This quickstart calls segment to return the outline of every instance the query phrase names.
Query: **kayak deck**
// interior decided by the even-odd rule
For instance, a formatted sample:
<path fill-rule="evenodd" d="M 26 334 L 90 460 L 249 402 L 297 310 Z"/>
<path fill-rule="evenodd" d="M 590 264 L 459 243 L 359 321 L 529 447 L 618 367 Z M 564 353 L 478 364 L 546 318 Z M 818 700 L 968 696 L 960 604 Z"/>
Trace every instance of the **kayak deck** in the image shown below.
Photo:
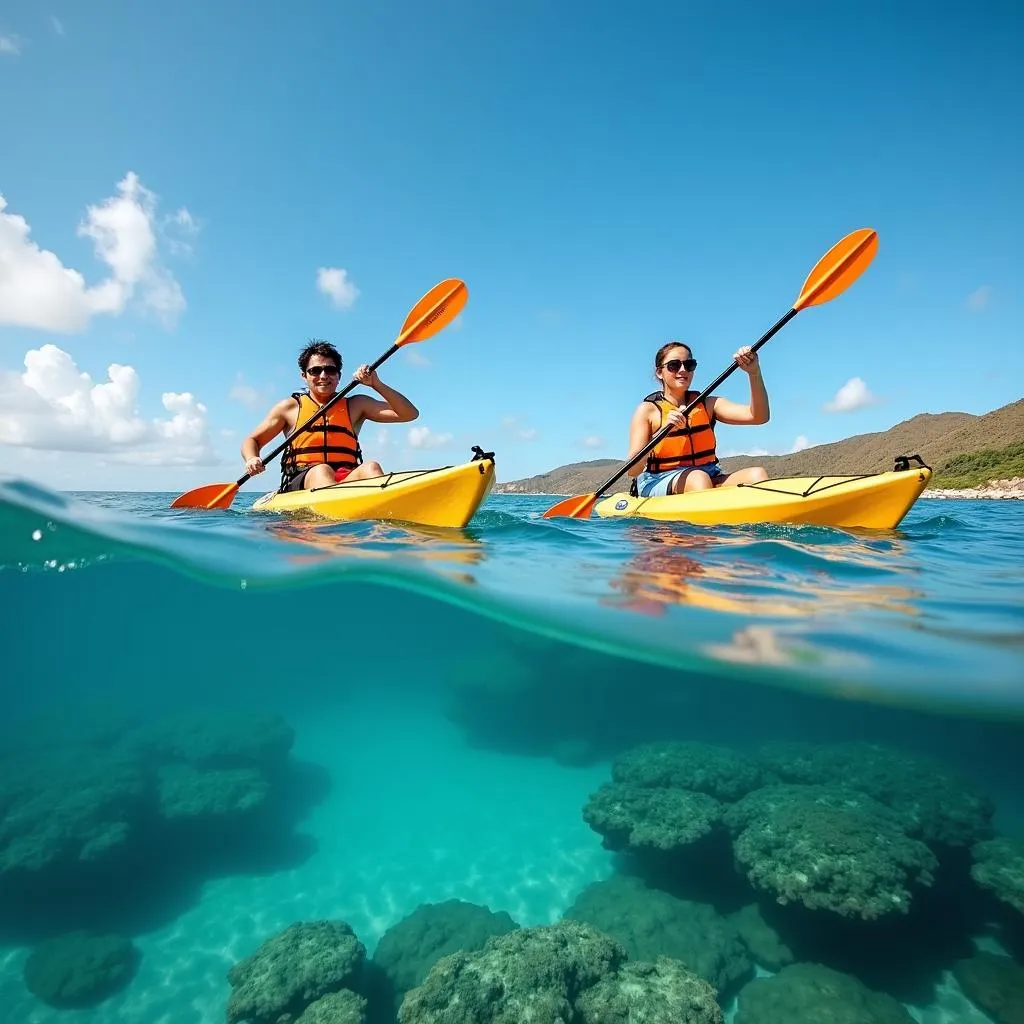
<path fill-rule="evenodd" d="M 663 521 L 687 522 L 697 525 L 742 525 L 762 523 L 786 523 L 869 529 L 895 529 L 924 490 L 931 477 L 931 469 L 922 466 L 869 475 L 853 476 L 789 477 L 704 491 L 646 498 L 615 494 L 598 503 L 594 511 L 602 518 L 637 517 Z"/>
<path fill-rule="evenodd" d="M 260 497 L 252 506 L 252 512 L 301 513 L 331 520 L 394 520 L 427 526 L 460 528 L 468 523 L 494 484 L 495 468 L 493 453 L 483 453 L 465 464 L 428 469 L 393 472 L 378 477 L 342 482 L 320 488 L 288 492 L 273 491 Z"/>

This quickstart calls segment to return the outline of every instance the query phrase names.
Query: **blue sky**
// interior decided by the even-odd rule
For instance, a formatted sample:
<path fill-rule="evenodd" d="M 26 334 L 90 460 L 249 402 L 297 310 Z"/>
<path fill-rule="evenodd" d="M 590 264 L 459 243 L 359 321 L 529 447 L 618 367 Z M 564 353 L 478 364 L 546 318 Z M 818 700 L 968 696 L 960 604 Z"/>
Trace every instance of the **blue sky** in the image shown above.
<path fill-rule="evenodd" d="M 240 475 L 239 439 L 271 403 L 299 386 L 294 358 L 307 337 L 328 337 L 341 347 L 349 370 L 386 350 L 418 297 L 446 276 L 465 279 L 470 301 L 456 326 L 392 359 L 380 373 L 421 407 L 417 426 L 366 427 L 363 450 L 391 468 L 461 462 L 473 443 L 497 450 L 500 478 L 511 479 L 577 460 L 624 455 L 631 409 L 652 388 L 652 352 L 671 337 L 692 343 L 706 382 L 789 308 L 813 263 L 848 230 L 871 225 L 881 236 L 876 262 L 844 297 L 801 314 L 761 352 L 774 415 L 766 427 L 721 429 L 721 450 L 782 452 L 886 427 L 923 411 L 984 412 L 1022 396 L 1022 74 L 1019 53 L 1024 17 L 1016 4 L 738 4 L 611 3 L 423 4 L 119 2 L 85 5 L 8 0 L 0 19 L 0 470 L 65 487 L 176 489 Z M 736 373 L 721 393 L 743 399 L 746 381 Z"/>

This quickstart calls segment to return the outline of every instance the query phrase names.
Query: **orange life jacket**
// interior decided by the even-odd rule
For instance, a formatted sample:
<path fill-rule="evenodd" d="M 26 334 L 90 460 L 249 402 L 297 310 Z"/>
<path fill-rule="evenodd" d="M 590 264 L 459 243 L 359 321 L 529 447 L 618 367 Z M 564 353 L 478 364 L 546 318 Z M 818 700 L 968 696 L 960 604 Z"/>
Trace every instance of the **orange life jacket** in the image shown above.
<path fill-rule="evenodd" d="M 705 404 L 702 400 L 687 416 L 685 425 L 672 431 L 658 443 L 648 456 L 647 472 L 657 473 L 682 468 L 706 465 L 717 462 L 714 422 Z M 667 400 L 663 392 L 655 392 L 644 399 L 659 408 L 660 418 L 659 430 L 664 426 L 667 415 L 678 408 Z M 682 408 L 687 405 L 700 393 L 687 392 Z"/>
<path fill-rule="evenodd" d="M 341 399 L 306 429 L 292 438 L 282 456 L 282 480 L 286 482 L 298 473 L 310 466 L 326 463 L 334 469 L 354 469 L 362 460 L 362 455 L 352 423 L 347 399 Z M 298 392 L 291 394 L 298 404 L 297 427 L 305 422 L 322 407 L 307 393 Z"/>

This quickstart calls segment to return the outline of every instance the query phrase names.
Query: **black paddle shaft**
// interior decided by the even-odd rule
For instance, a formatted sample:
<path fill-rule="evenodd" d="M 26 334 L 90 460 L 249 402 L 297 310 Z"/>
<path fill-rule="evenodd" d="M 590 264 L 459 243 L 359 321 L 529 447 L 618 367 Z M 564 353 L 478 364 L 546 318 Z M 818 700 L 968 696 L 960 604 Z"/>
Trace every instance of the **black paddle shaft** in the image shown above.
<path fill-rule="evenodd" d="M 338 401 L 359 385 L 359 381 L 352 381 L 336 394 L 315 413 L 303 423 L 299 425 L 274 449 L 262 460 L 265 465 L 281 454 L 290 443 L 294 437 L 303 432 L 313 423 L 322 416 Z M 370 372 L 374 371 L 397 351 L 400 345 L 394 344 L 370 366 Z M 236 481 L 237 486 L 241 488 L 252 476 L 247 473 Z"/>
<path fill-rule="evenodd" d="M 601 486 L 595 493 L 595 499 L 600 496 L 626 472 L 653 450 L 656 445 L 674 428 L 671 424 L 667 424 L 656 433 L 642 450 L 605 482 Z M 683 416 L 687 415 L 721 384 L 737 369 L 738 365 L 734 360 L 726 369 L 691 402 L 683 410 Z M 798 313 L 797 308 L 792 308 L 751 347 L 755 353 Z"/>

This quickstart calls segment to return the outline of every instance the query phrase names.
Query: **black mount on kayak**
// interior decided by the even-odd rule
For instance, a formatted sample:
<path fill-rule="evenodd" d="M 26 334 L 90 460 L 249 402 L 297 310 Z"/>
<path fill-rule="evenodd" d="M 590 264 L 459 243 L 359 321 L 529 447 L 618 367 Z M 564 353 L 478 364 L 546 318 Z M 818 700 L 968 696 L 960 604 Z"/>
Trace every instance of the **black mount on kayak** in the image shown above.
<path fill-rule="evenodd" d="M 495 456 L 495 452 L 486 452 L 479 446 L 474 445 L 471 449 L 474 454 L 472 461 L 487 460 L 494 461 Z"/>
<path fill-rule="evenodd" d="M 900 455 L 895 458 L 894 472 L 898 472 L 907 471 L 911 468 L 910 461 L 915 460 L 921 468 L 931 469 L 922 459 L 918 453 L 911 455 Z"/>

